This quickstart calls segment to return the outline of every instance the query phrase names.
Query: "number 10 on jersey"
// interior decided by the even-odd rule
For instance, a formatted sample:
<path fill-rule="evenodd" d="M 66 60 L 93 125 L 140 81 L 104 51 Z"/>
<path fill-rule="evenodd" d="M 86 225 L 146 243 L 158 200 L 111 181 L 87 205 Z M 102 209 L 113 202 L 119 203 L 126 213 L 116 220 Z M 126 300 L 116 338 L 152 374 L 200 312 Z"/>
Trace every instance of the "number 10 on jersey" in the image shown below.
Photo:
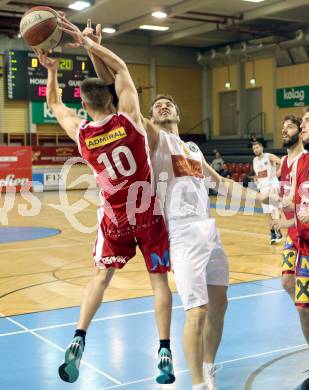
<path fill-rule="evenodd" d="M 127 177 L 133 175 L 137 169 L 137 165 L 133 155 L 130 149 L 126 146 L 119 146 L 112 151 L 111 160 L 106 153 L 101 153 L 97 159 L 98 163 L 103 163 L 104 164 L 109 175 L 111 179 L 115 180 L 121 176 L 125 176 Z M 124 155 L 128 163 L 128 169 L 124 166 L 120 158 L 121 153 Z M 116 170 L 112 167 L 115 166 Z"/>

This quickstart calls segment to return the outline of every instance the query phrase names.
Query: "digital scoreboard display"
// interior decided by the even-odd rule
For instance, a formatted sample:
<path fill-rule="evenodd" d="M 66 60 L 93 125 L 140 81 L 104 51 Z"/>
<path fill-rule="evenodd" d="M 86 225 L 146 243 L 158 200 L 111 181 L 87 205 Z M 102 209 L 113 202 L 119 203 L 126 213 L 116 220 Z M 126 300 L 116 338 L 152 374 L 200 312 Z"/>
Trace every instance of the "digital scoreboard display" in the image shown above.
<path fill-rule="evenodd" d="M 34 52 L 12 50 L 7 52 L 7 85 L 8 99 L 17 100 L 46 101 L 47 71 L 39 62 Z M 95 73 L 91 61 L 87 55 L 76 55 L 52 53 L 51 58 L 60 58 L 58 72 L 58 83 L 61 90 L 62 98 L 63 102 L 75 102 L 80 100 L 80 83 L 86 78 L 91 77 L 95 77 Z"/>

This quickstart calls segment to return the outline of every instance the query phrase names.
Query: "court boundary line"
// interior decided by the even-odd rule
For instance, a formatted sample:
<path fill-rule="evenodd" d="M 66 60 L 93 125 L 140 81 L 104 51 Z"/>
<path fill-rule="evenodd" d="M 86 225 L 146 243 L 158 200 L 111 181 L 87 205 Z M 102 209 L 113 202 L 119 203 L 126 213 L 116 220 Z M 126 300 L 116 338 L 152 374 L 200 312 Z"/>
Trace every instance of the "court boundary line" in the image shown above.
<path fill-rule="evenodd" d="M 292 347 L 287 347 L 271 351 L 264 352 L 257 354 L 250 355 L 234 359 L 232 359 L 216 363 L 216 365 L 222 365 L 253 358 L 270 355 L 274 353 L 276 353 L 280 352 L 299 348 L 299 351 L 308 349 L 308 345 L 306 344 L 299 344 L 301 345 L 290 346 Z M 105 390 L 117 388 L 133 384 L 140 383 L 155 379 L 155 377 L 149 377 L 151 378 L 147 378 L 129 382 L 123 383 L 119 385 L 115 385 L 101 388 L 100 390 Z M 176 375 L 184 373 L 189 372 L 188 368 L 183 370 L 174 371 Z M 306 347 L 307 348 L 302 348 L 302 347 Z"/>
<path fill-rule="evenodd" d="M 77 324 L 77 322 L 72 322 L 70 323 L 60 324 L 56 325 L 52 325 L 44 327 L 35 328 L 31 328 L 23 327 L 26 328 L 22 331 L 10 332 L 4 333 L 0 333 L 0 337 L 5 337 L 15 335 L 28 333 L 45 330 L 60 328 L 64 327 L 73 326 Z M 109 320 L 122 318 L 133 317 L 146 314 L 153 314 L 155 309 L 150 309 L 152 310 L 147 310 L 143 311 L 130 313 L 114 315 L 105 317 L 98 318 L 94 318 L 91 322 L 96 322 L 105 321 Z M 260 296 L 270 295 L 285 292 L 285 290 L 282 289 L 278 290 L 274 290 L 251 294 L 233 297 L 228 298 L 228 301 L 239 300 L 257 297 Z M 182 308 L 182 305 L 172 306 L 172 310 L 176 310 Z M 9 319 L 10 317 L 0 313 L 0 317 L 4 318 Z M 11 318 L 11 322 L 15 322 Z M 16 321 L 17 325 L 19 323 Z M 23 326 L 22 324 L 19 325 Z"/>
<path fill-rule="evenodd" d="M 23 329 L 28 333 L 50 345 L 60 351 L 64 353 L 65 349 L 62 348 L 53 342 L 42 336 L 36 333 L 32 330 L 21 324 L 15 320 L 11 319 L 11 318 L 6 316 L 1 313 L 0 312 L 0 316 L 13 323 L 17 326 Z M 111 381 L 117 384 L 117 386 L 121 385 L 122 383 L 108 374 L 100 370 L 94 366 L 87 362 L 82 360 L 81 363 L 82 364 L 92 370 Z"/>

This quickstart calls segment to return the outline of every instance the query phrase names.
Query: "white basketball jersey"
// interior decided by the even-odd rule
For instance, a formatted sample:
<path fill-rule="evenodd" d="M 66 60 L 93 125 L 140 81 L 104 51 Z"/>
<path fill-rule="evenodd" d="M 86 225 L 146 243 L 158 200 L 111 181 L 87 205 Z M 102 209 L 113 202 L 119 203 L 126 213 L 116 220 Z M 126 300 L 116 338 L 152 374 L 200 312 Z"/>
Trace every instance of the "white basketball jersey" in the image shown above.
<path fill-rule="evenodd" d="M 259 189 L 261 189 L 267 187 L 275 186 L 279 186 L 279 181 L 276 174 L 276 166 L 271 163 L 269 153 L 264 153 L 263 158 L 255 157 L 253 160 L 253 168 L 257 177 L 257 185 Z"/>
<path fill-rule="evenodd" d="M 152 157 L 152 163 L 157 186 L 157 194 L 164 209 L 166 219 L 169 220 L 180 218 L 193 217 L 209 218 L 208 192 L 205 186 L 202 165 L 202 155 L 197 145 L 192 142 L 185 143 L 178 136 L 161 130 L 159 133 L 159 142 L 157 148 Z"/>

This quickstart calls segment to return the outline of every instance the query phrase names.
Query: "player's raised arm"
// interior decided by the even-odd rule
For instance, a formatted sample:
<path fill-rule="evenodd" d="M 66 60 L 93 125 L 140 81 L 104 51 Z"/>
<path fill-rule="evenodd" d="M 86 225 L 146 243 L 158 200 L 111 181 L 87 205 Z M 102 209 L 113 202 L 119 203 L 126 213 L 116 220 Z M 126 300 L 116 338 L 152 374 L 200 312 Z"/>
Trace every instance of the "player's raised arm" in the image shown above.
<path fill-rule="evenodd" d="M 147 135 L 148 142 L 150 150 L 151 153 L 155 151 L 158 145 L 159 141 L 159 132 L 158 130 L 152 121 L 147 118 L 144 118 L 142 115 L 141 117 L 142 123 L 144 128 L 145 128 Z"/>
<path fill-rule="evenodd" d="M 75 111 L 65 106 L 62 101 L 59 91 L 58 78 L 57 80 L 58 72 L 58 60 L 54 60 L 48 57 L 45 54 L 37 52 L 38 57 L 41 64 L 48 70 L 47 89 L 47 93 L 46 97 L 47 103 L 49 107 L 52 111 L 57 120 L 66 132 L 68 136 L 76 142 L 77 132 L 80 125 L 82 121 L 77 115 Z"/>
<path fill-rule="evenodd" d="M 102 79 L 107 85 L 113 84 L 115 82 L 115 78 L 114 74 L 110 71 L 102 60 L 91 52 L 92 51 L 87 51 L 88 55 L 90 58 L 94 67 L 96 73 L 98 77 Z M 91 19 L 87 19 L 87 26 L 82 32 L 83 35 L 89 38 L 99 45 L 101 45 L 102 36 L 101 31 L 102 26 L 99 23 L 96 27 L 95 30 L 92 28 Z"/>
<path fill-rule="evenodd" d="M 140 115 L 140 108 L 138 94 L 125 62 L 110 50 L 100 45 L 89 38 L 84 36 L 78 28 L 64 18 L 62 18 L 62 30 L 70 35 L 74 38 L 74 42 L 70 47 L 75 47 L 82 46 L 89 52 L 95 55 L 102 60 L 105 64 L 115 75 L 115 86 L 117 95 L 119 99 L 119 105 L 118 110 L 128 114 L 141 129 L 142 127 L 142 123 Z"/>
<path fill-rule="evenodd" d="M 102 79 L 107 86 L 112 96 L 113 100 L 113 104 L 116 108 L 118 105 L 119 100 L 115 90 L 115 76 L 113 72 L 109 69 L 101 59 L 94 54 L 89 51 L 86 51 L 93 65 L 98 78 Z M 92 29 L 91 19 L 87 19 L 87 26 L 82 32 L 83 35 L 91 39 L 96 43 L 101 44 L 102 36 L 101 31 L 102 29 L 101 24 L 98 24 L 95 29 L 95 31 L 93 27 Z"/>

